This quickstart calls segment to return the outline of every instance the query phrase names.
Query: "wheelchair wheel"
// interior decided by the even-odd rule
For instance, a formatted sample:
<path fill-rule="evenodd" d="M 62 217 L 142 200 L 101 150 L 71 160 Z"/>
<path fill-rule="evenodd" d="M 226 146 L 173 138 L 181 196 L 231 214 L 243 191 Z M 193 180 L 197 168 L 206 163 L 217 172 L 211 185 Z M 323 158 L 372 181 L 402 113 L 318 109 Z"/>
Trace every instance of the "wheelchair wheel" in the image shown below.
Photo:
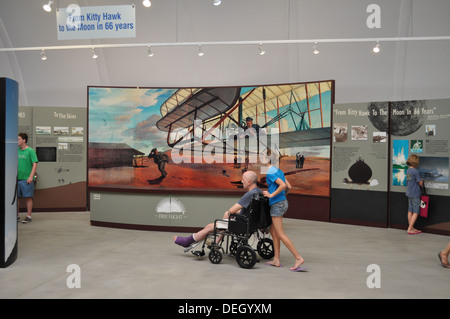
<path fill-rule="evenodd" d="M 237 251 L 238 245 L 238 243 L 237 242 L 234 242 L 230 243 L 229 249 L 230 253 L 231 256 L 235 256 Z"/>
<path fill-rule="evenodd" d="M 264 259 L 270 259 L 274 257 L 274 253 L 273 240 L 269 238 L 263 238 L 261 239 L 260 239 L 257 245 L 257 250 L 259 255 Z"/>
<path fill-rule="evenodd" d="M 236 260 L 240 267 L 248 269 L 252 268 L 256 263 L 257 259 L 256 254 L 252 248 L 250 246 L 246 245 L 241 245 L 243 246 L 238 247 L 236 254 Z"/>
<path fill-rule="evenodd" d="M 233 237 L 231 242 L 229 246 L 230 255 L 232 256 L 236 256 L 237 251 L 238 247 L 244 244 L 244 240 L 242 238 L 246 236 L 242 234 L 236 234 L 237 237 Z"/>
<path fill-rule="evenodd" d="M 221 262 L 222 258 L 222 253 L 217 249 L 211 249 L 209 253 L 208 257 L 211 263 L 215 264 L 219 264 Z"/>

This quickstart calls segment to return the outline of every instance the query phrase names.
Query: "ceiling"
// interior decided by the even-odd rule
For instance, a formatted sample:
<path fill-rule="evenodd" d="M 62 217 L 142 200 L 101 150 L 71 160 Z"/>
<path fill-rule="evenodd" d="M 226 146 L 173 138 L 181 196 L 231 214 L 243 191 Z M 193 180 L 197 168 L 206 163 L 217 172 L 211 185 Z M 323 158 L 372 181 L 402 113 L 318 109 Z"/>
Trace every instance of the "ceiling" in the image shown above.
<path fill-rule="evenodd" d="M 20 84 L 20 106 L 73 106 L 86 107 L 87 86 L 191 87 L 274 84 L 336 79 L 336 102 L 370 101 L 427 98 L 449 98 L 450 41 L 403 41 L 381 42 L 381 53 L 375 56 L 371 51 L 377 38 L 450 36 L 450 1 L 446 0 L 381 0 L 375 2 L 380 6 L 381 28 L 369 28 L 367 7 L 375 1 L 365 0 L 271 0 L 222 0 L 221 6 L 213 6 L 213 0 L 153 0 L 150 8 L 143 7 L 140 0 L 57 0 L 54 5 L 62 9 L 73 3 L 82 7 L 136 4 L 136 38 L 113 39 L 58 40 L 55 9 L 49 14 L 42 9 L 45 0 L 0 0 L 0 48 L 18 49 L 37 48 L 32 50 L 0 52 L 0 76 L 13 78 Z M 320 55 L 312 55 L 312 43 L 294 44 L 281 43 L 264 45 L 265 55 L 260 57 L 258 45 L 247 43 L 280 40 L 308 40 L 312 39 L 375 39 L 367 42 L 319 43 Z M 105 44 L 144 44 L 139 47 L 101 48 L 96 51 L 100 58 L 93 60 L 90 47 Z M 48 60 L 40 60 L 40 48 L 74 46 L 71 50 L 46 50 Z M 152 47 L 154 56 L 149 59 L 145 43 L 172 45 Z M 205 56 L 199 58 L 196 43 L 201 43 Z M 223 45 L 207 45 L 211 42 L 223 42 Z M 79 49 L 75 46 L 85 45 L 90 48 Z M 192 43 L 193 45 L 175 46 L 175 44 Z"/>

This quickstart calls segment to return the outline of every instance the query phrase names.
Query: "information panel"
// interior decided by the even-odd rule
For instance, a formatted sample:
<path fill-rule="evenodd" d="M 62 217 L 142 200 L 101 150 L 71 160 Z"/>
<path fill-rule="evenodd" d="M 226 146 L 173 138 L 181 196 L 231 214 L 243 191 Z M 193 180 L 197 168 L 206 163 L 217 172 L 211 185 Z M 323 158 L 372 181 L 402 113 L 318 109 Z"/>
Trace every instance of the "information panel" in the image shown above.
<path fill-rule="evenodd" d="M 77 107 L 44 107 L 20 107 L 18 112 L 19 124 L 19 132 L 24 132 L 28 134 L 29 140 L 28 145 L 35 149 L 39 161 L 35 189 L 34 210 L 85 210 L 87 201 L 86 188 L 86 159 L 87 155 L 86 138 L 87 133 L 86 108 Z"/>
<path fill-rule="evenodd" d="M 407 159 L 412 155 L 417 155 L 419 159 L 418 171 L 425 184 L 426 192 L 430 197 L 428 207 L 428 217 L 418 219 L 416 226 L 420 229 L 426 229 L 436 233 L 448 234 L 450 230 L 448 207 L 450 199 L 449 175 L 450 100 L 421 100 L 333 105 L 333 124 L 331 196 L 331 220 L 386 227 L 404 228 L 407 223 L 407 214 L 408 210 L 406 193 L 407 181 Z"/>
<path fill-rule="evenodd" d="M 355 189 L 379 191 L 386 191 L 388 183 L 387 167 L 388 153 L 388 102 L 381 102 L 379 103 L 343 104 L 334 106 L 333 111 L 333 127 L 334 131 L 333 136 L 332 159 L 332 187 L 343 189 Z"/>
<path fill-rule="evenodd" d="M 418 169 L 421 176 L 425 183 L 427 194 L 450 196 L 449 185 L 449 161 L 450 151 L 449 147 L 450 127 L 450 100 L 421 100 L 417 101 L 391 102 L 392 159 L 390 160 L 392 177 L 391 191 L 400 192 L 406 192 L 406 172 L 407 168 L 406 161 L 410 155 L 414 154 L 419 156 L 420 161 Z"/>

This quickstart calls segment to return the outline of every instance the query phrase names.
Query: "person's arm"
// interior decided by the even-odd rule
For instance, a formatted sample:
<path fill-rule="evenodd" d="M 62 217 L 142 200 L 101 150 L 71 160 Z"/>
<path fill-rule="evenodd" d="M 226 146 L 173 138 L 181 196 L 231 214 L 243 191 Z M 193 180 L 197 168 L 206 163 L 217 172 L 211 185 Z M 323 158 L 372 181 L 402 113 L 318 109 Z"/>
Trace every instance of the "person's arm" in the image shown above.
<path fill-rule="evenodd" d="M 225 214 L 225 217 L 228 218 L 230 217 L 230 215 L 238 213 L 242 208 L 243 207 L 239 204 L 238 203 L 234 204 Z"/>
<path fill-rule="evenodd" d="M 285 179 L 286 185 L 287 187 L 285 191 L 285 195 L 289 194 L 288 193 L 292 188 L 291 184 L 289 183 L 287 179 Z"/>
<path fill-rule="evenodd" d="M 31 173 L 27 180 L 27 184 L 31 184 L 29 183 L 33 182 L 34 178 L 37 168 L 37 162 L 34 162 L 32 168 Z"/>
<path fill-rule="evenodd" d="M 270 198 L 274 197 L 280 193 L 284 190 L 288 188 L 287 184 L 284 182 L 279 178 L 278 177 L 275 181 L 276 184 L 278 184 L 278 188 L 272 193 L 267 192 L 269 191 L 263 191 L 263 195 L 269 198 Z"/>
<path fill-rule="evenodd" d="M 418 171 L 417 170 L 417 175 L 416 177 L 418 181 L 418 183 L 422 188 L 423 184 L 423 180 L 420 175 Z"/>

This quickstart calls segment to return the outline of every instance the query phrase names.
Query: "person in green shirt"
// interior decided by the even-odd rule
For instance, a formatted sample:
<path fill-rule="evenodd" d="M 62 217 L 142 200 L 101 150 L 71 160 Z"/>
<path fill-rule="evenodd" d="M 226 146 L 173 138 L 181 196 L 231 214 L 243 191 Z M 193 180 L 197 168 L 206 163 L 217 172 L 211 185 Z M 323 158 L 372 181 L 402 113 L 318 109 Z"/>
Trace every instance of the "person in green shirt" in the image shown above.
<path fill-rule="evenodd" d="M 21 223 L 27 223 L 31 222 L 32 218 L 31 216 L 33 204 L 34 186 L 34 179 L 36 172 L 38 163 L 38 159 L 36 153 L 32 148 L 27 145 L 28 137 L 26 133 L 18 133 L 18 177 L 17 175 L 18 182 L 18 198 L 25 198 L 26 202 L 27 214 L 26 218 Z"/>

